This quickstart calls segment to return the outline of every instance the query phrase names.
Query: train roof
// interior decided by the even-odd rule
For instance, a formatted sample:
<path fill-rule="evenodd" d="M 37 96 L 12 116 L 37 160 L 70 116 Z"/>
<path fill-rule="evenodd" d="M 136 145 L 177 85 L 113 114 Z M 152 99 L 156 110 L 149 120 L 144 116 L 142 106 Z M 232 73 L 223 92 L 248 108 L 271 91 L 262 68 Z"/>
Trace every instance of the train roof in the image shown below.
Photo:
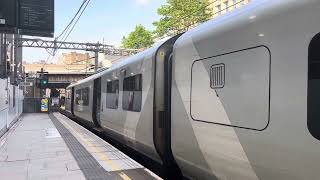
<path fill-rule="evenodd" d="M 295 0 L 252 0 L 250 3 L 240 8 L 236 9 L 231 12 L 219 16 L 196 27 L 190 30 L 185 33 L 176 41 L 175 47 L 177 47 L 176 45 L 181 45 L 190 42 L 185 40 L 191 38 L 194 43 L 205 38 L 210 34 L 210 36 L 220 36 L 224 33 L 241 27 L 245 27 L 245 25 L 250 23 L 253 21 L 257 21 L 261 20 L 265 18 L 269 18 L 275 15 L 283 14 L 285 15 L 288 10 L 296 9 L 303 6 L 314 3 L 319 3 L 319 0 L 305 0 L 301 1 Z"/>
<path fill-rule="evenodd" d="M 240 8 L 236 9 L 229 13 L 219 16 L 192 29 L 188 31 L 179 37 L 176 42 L 175 47 L 178 43 L 180 45 L 189 42 L 184 40 L 191 38 L 195 42 L 199 40 L 205 39 L 208 34 L 213 35 L 220 35 L 231 30 L 245 25 L 251 23 L 251 21 L 256 21 L 270 16 L 279 14 L 284 13 L 288 10 L 300 7 L 306 4 L 315 3 L 319 3 L 319 0 L 305 0 L 307 1 L 287 0 L 283 1 L 277 0 L 253 0 L 249 4 Z M 85 79 L 81 80 L 76 83 L 67 87 L 70 88 L 76 86 L 80 84 L 88 82 L 100 77 L 116 69 L 128 64 L 138 61 L 151 54 L 155 54 L 159 47 L 166 42 L 161 42 L 150 48 L 146 50 L 128 58 L 114 65 L 110 68 L 97 74 L 91 76 Z"/>
<path fill-rule="evenodd" d="M 122 61 L 116 64 L 115 64 L 108 69 L 105 70 L 99 73 L 93 75 L 89 77 L 79 81 L 67 87 L 67 89 L 68 89 L 81 84 L 84 83 L 89 82 L 98 78 L 114 70 L 124 66 L 140 60 L 146 58 L 144 57 L 152 55 L 156 53 L 159 47 L 160 47 L 166 42 L 171 39 L 171 38 L 165 41 L 162 41 L 158 43 L 152 47 L 144 51 L 129 57 Z"/>

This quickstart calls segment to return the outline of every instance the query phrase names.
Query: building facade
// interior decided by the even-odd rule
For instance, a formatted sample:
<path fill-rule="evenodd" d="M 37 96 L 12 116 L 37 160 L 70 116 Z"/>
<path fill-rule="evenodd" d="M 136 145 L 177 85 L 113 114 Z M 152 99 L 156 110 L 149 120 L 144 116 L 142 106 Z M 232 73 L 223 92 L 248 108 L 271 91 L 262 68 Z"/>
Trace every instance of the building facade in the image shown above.
<path fill-rule="evenodd" d="M 61 57 L 59 58 L 58 63 L 61 64 L 73 65 L 76 64 L 88 64 L 90 62 L 90 58 L 89 53 L 82 53 L 72 52 L 70 53 L 63 53 Z"/>
<path fill-rule="evenodd" d="M 211 12 L 213 18 L 226 13 L 249 3 L 252 0 L 209 0 L 209 8 L 208 8 Z"/>

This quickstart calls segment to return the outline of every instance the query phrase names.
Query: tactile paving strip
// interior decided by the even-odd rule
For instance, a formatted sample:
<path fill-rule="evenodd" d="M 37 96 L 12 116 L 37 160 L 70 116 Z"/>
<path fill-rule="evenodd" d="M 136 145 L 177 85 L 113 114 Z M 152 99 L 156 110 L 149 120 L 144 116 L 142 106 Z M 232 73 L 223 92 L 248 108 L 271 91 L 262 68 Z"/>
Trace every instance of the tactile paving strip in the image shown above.
<path fill-rule="evenodd" d="M 96 160 L 74 136 L 68 129 L 64 127 L 62 123 L 52 114 L 48 115 L 64 140 L 70 151 L 77 162 L 79 167 L 83 173 L 87 180 L 96 180 L 115 179 L 122 179 L 119 175 L 105 171 L 104 169 Z"/>

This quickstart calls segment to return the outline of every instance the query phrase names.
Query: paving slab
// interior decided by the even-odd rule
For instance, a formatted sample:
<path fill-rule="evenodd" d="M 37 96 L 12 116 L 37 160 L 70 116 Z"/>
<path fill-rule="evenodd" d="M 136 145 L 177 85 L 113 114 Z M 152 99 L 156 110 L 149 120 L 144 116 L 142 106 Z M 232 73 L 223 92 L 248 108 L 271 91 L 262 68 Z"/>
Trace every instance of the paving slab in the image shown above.
<path fill-rule="evenodd" d="M 22 117 L 5 135 L 0 138 L 0 179 L 11 180 L 95 180 L 116 179 L 125 180 L 136 179 L 140 180 L 147 179 L 161 179 L 111 145 L 60 113 L 53 114 L 24 114 Z"/>

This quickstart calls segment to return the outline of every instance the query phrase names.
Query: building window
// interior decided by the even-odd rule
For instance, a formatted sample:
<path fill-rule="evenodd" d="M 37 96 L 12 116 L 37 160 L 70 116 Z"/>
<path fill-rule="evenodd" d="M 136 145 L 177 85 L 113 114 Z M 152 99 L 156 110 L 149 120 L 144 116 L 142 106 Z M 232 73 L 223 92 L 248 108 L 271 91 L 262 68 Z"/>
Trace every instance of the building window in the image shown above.
<path fill-rule="evenodd" d="M 236 8 L 237 8 L 237 0 L 233 0 L 233 7 Z"/>
<path fill-rule="evenodd" d="M 219 15 L 221 15 L 221 5 L 217 5 L 216 8 L 218 16 Z"/>
<path fill-rule="evenodd" d="M 89 89 L 88 87 L 86 88 L 76 90 L 76 96 L 75 100 L 77 105 L 89 106 Z"/>
<path fill-rule="evenodd" d="M 229 10 L 229 5 L 227 0 L 225 3 L 224 1 L 225 8 L 227 13 Z"/>
<path fill-rule="evenodd" d="M 138 75 L 137 75 L 125 78 L 123 84 L 123 91 L 122 108 L 125 110 L 137 112 L 140 112 L 141 110 L 142 96 L 142 75 L 140 74 Z"/>
<path fill-rule="evenodd" d="M 118 109 L 118 105 L 119 89 L 119 80 L 114 80 L 116 81 L 107 82 L 107 88 L 106 103 L 106 107 L 112 109 Z"/>

